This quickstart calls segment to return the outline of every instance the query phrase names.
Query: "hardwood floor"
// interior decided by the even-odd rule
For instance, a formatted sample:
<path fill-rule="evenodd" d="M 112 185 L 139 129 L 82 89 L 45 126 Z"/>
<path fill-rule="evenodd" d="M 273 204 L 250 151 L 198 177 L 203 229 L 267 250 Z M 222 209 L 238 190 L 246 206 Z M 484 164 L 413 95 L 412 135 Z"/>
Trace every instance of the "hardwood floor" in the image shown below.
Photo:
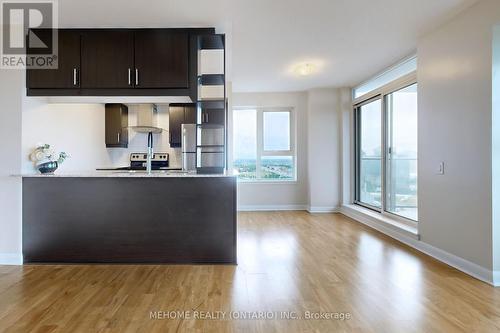
<path fill-rule="evenodd" d="M 500 291 L 338 214 L 324 214 L 312 215 L 305 212 L 247 212 L 239 214 L 239 266 L 140 265 L 46 265 L 0 266 L 0 332 L 354 332 L 500 332 Z M 160 319 L 157 315 L 174 316 L 170 311 L 190 311 L 191 316 L 211 315 L 217 319 Z M 307 312 L 349 316 L 349 319 L 306 319 Z M 236 317 L 263 315 L 253 311 L 270 311 L 265 319 L 236 319 Z M 283 320 L 282 316 L 295 314 L 303 319 Z"/>

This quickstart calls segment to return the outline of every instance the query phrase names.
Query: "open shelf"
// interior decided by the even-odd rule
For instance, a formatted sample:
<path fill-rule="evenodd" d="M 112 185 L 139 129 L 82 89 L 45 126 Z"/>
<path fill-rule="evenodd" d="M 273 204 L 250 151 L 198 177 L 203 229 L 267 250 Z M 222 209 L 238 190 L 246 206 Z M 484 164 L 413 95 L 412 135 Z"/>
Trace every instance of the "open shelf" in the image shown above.
<path fill-rule="evenodd" d="M 224 167 L 198 167 L 197 170 L 199 173 L 204 174 L 220 174 L 224 172 Z"/>
<path fill-rule="evenodd" d="M 221 49 L 221 50 L 225 49 L 225 36 L 223 35 L 204 35 L 199 37 L 198 43 L 198 47 L 200 50 L 215 49 Z"/>
<path fill-rule="evenodd" d="M 225 145 L 197 145 L 197 148 L 225 148 Z M 215 152 L 212 152 L 213 153 L 218 153 L 219 151 Z M 208 153 L 212 153 L 210 152 L 208 152 Z"/>
<path fill-rule="evenodd" d="M 198 107 L 201 109 L 219 109 L 225 111 L 225 101 L 220 99 L 216 100 L 205 100 L 207 99 L 198 101 Z"/>
<path fill-rule="evenodd" d="M 226 97 L 225 56 L 225 35 L 204 35 L 198 37 L 199 71 L 198 77 L 197 120 L 197 171 L 203 173 L 221 173 L 227 166 L 227 120 Z M 217 138 L 212 140 L 210 136 Z"/>
<path fill-rule="evenodd" d="M 225 126 L 226 125 L 216 124 L 205 123 L 203 124 L 197 124 L 196 126 L 201 128 L 208 129 L 213 129 L 224 128 Z"/>
<path fill-rule="evenodd" d="M 203 85 L 224 85 L 225 83 L 225 75 L 223 74 L 203 74 L 198 77 L 198 84 Z"/>

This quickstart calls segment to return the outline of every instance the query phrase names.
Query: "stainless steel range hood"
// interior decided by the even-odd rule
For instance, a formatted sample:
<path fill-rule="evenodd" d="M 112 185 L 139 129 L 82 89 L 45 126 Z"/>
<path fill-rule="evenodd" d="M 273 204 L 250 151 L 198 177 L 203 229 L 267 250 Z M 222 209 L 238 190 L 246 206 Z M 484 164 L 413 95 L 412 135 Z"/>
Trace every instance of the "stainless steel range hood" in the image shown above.
<path fill-rule="evenodd" d="M 135 126 L 129 126 L 129 128 L 139 133 L 160 133 L 164 130 L 158 126 L 158 109 L 156 104 L 138 104 L 137 125 Z"/>

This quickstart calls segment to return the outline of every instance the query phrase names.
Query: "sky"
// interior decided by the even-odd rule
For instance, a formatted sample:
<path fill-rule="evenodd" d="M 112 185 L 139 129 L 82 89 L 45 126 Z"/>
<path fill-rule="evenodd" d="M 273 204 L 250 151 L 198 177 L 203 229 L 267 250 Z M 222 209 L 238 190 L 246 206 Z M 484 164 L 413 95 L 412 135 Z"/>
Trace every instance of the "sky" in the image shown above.
<path fill-rule="evenodd" d="M 255 159 L 257 150 L 257 111 L 254 109 L 246 109 L 242 110 L 234 110 L 233 115 L 233 125 L 234 159 Z M 290 112 L 263 112 L 263 147 L 265 151 L 280 150 L 290 150 Z"/>
<path fill-rule="evenodd" d="M 416 84 L 407 88 L 398 91 L 392 94 L 393 98 L 392 143 L 390 145 L 396 155 L 407 157 L 417 157 L 417 103 L 416 94 L 417 96 Z M 379 99 L 369 104 L 362 106 L 362 151 L 368 156 L 375 156 L 380 157 L 381 147 L 381 103 Z"/>

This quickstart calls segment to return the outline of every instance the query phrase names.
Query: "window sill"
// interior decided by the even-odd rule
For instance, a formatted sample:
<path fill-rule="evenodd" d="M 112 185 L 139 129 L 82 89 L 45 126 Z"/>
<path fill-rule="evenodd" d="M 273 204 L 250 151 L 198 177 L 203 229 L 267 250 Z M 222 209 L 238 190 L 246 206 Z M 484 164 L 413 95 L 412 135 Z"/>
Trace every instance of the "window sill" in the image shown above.
<path fill-rule="evenodd" d="M 256 184 L 275 185 L 293 185 L 298 183 L 298 181 L 296 180 L 268 180 L 270 181 L 262 180 L 238 180 L 237 182 L 240 184 Z"/>
<path fill-rule="evenodd" d="M 397 232 L 406 236 L 419 240 L 420 236 L 419 235 L 417 226 L 412 226 L 400 221 L 358 205 L 352 204 L 343 205 L 341 209 L 341 213 L 355 220 L 371 227 L 384 233 Z"/>

